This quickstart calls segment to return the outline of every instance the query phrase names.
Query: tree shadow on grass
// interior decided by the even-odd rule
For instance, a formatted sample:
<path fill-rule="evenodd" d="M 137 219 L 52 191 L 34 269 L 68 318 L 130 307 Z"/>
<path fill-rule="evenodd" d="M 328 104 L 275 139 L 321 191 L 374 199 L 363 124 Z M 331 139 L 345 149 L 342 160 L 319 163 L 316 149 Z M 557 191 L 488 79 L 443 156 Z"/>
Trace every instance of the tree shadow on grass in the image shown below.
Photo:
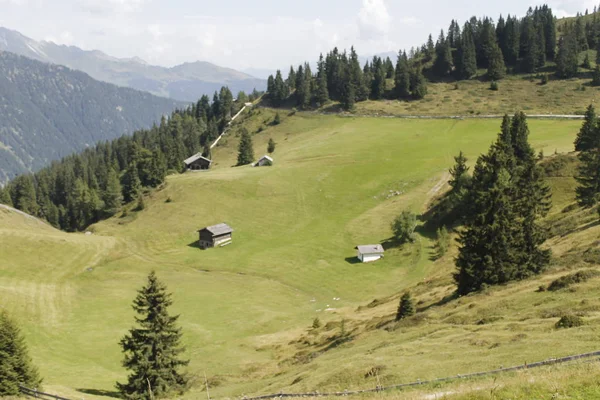
<path fill-rule="evenodd" d="M 444 305 L 450 302 L 459 298 L 458 294 L 454 292 L 444 297 L 440 300 L 437 302 L 432 303 L 426 306 L 421 308 L 417 308 L 417 312 L 423 312 L 429 310 L 430 308 Z"/>
<path fill-rule="evenodd" d="M 76 390 L 79 392 L 95 396 L 106 397 L 117 398 L 121 398 L 120 392 L 104 390 L 97 389 L 93 389 L 77 388 Z"/>

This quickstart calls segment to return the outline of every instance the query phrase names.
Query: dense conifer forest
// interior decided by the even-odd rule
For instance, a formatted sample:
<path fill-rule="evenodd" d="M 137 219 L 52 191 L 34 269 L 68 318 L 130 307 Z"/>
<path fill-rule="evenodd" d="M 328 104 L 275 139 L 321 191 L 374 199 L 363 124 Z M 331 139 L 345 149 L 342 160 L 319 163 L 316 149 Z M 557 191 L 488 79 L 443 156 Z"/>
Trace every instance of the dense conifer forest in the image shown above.
<path fill-rule="evenodd" d="M 508 74 L 529 73 L 546 73 L 551 65 L 557 78 L 564 79 L 576 76 L 580 67 L 579 54 L 590 49 L 597 50 L 600 45 L 600 21 L 595 8 L 593 15 L 580 15 L 559 25 L 550 7 L 545 5 L 534 9 L 530 8 L 524 17 L 500 16 L 497 21 L 487 17 L 473 17 L 461 25 L 458 21 L 452 20 L 447 31 L 441 31 L 434 42 L 434 35 L 429 35 L 427 43 L 407 51 L 400 51 L 395 62 L 389 58 L 383 59 L 377 56 L 361 66 L 355 49 L 351 48 L 349 52 L 335 48 L 325 56 L 321 55 L 317 64 L 317 70 L 314 74 L 309 63 L 290 68 L 286 80 L 280 70 L 268 79 L 268 93 L 273 106 L 295 106 L 303 109 L 322 106 L 330 100 L 338 101 L 344 110 L 352 110 L 356 102 L 368 100 L 393 99 L 422 99 L 427 93 L 427 83 L 471 79 L 481 71 L 485 71 L 484 79 L 497 82 Z M 593 84 L 600 84 L 600 70 L 596 70 Z M 590 68 L 589 55 L 581 66 Z"/>
<path fill-rule="evenodd" d="M 169 118 L 164 118 L 150 129 L 136 131 L 132 136 L 124 136 L 114 140 L 102 142 L 78 154 L 74 154 L 56 162 L 34 174 L 20 175 L 0 190 L 0 203 L 11 205 L 18 209 L 46 220 L 54 226 L 67 231 L 81 230 L 93 223 L 118 213 L 123 204 L 140 199 L 143 188 L 154 188 L 162 184 L 168 172 L 182 172 L 184 159 L 200 151 L 209 152 L 208 146 L 225 128 L 231 117 L 246 101 L 254 99 L 257 93 L 247 96 L 242 92 L 238 94 L 236 102 L 229 88 L 223 87 L 219 94 L 215 93 L 211 102 L 208 96 L 204 96 L 195 104 L 185 109 L 174 111 Z"/>

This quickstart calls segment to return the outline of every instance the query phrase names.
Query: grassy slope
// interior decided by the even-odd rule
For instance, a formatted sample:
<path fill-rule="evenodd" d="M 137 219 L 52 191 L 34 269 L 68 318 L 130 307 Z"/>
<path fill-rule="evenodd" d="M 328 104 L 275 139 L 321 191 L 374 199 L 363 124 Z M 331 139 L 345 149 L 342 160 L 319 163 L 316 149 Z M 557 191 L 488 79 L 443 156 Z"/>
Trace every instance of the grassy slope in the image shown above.
<path fill-rule="evenodd" d="M 216 389 L 217 396 L 285 389 L 299 374 L 305 378 L 294 389 L 360 386 L 370 383 L 362 378 L 366 369 L 376 364 L 386 365 L 389 380 L 462 372 L 544 356 L 531 345 L 543 340 L 557 355 L 590 348 L 593 325 L 579 329 L 577 334 L 551 331 L 550 323 L 526 307 L 537 298 L 533 291 L 537 282 L 524 283 L 507 290 L 492 291 L 489 297 L 471 298 L 427 311 L 427 324 L 391 332 L 370 329 L 364 322 L 385 320 L 395 310 L 396 292 L 428 279 L 429 283 L 416 292 L 423 307 L 447 295 L 453 255 L 431 262 L 433 240 L 425 233 L 415 245 L 387 251 L 385 260 L 369 265 L 353 264 L 355 244 L 384 241 L 390 236 L 389 221 L 405 207 L 421 211 L 460 148 L 473 160 L 493 141 L 500 121 L 488 120 L 452 121 L 415 121 L 306 115 L 283 118 L 283 123 L 253 136 L 257 156 L 272 136 L 278 144 L 273 168 L 230 168 L 235 162 L 236 128 L 214 152 L 218 162 L 214 171 L 169 177 L 166 188 L 151 195 L 145 211 L 94 225 L 94 235 L 67 234 L 26 224 L 21 216 L 0 213 L 0 258 L 12 261 L 0 265 L 0 296 L 22 324 L 49 389 L 73 396 L 101 394 L 112 389 L 115 380 L 124 378 L 117 342 L 132 322 L 130 303 L 148 271 L 155 268 L 174 293 L 175 311 L 180 313 L 194 376 L 217 376 L 222 385 Z M 349 318 L 348 327 L 361 335 L 355 341 L 320 357 L 308 365 L 290 365 L 286 360 L 304 348 L 287 343 L 299 337 L 317 314 L 324 322 Z M 532 145 L 548 154 L 570 150 L 579 121 L 530 121 Z M 198 228 L 225 220 L 236 229 L 233 245 L 203 252 L 193 246 Z M 530 319 L 521 321 L 512 316 L 484 328 L 472 325 L 482 314 L 512 310 L 513 294 L 517 312 L 530 313 Z M 245 124 L 254 130 L 271 120 L 274 112 L 264 109 L 256 112 Z M 391 296 L 382 306 L 356 313 L 356 307 L 380 296 Z M 569 299 L 544 294 L 544 307 L 557 307 Z M 515 324 L 529 333 L 513 343 Z M 189 396 L 195 398 L 202 386 L 198 383 Z M 323 341 L 333 330 L 310 340 Z M 390 190 L 404 193 L 387 199 Z"/>

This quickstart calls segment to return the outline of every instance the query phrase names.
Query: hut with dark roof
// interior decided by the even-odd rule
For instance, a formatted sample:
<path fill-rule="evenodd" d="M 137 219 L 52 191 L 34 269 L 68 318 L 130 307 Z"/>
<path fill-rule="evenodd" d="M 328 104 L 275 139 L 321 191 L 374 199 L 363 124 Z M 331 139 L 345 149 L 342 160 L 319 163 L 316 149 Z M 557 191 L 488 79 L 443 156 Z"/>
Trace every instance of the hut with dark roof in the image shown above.
<path fill-rule="evenodd" d="M 199 233 L 199 246 L 201 249 L 205 249 L 214 247 L 219 246 L 223 246 L 232 242 L 232 235 L 233 229 L 225 223 L 215 225 L 206 227 L 198 231 Z"/>
<path fill-rule="evenodd" d="M 183 161 L 185 165 L 187 170 L 206 170 L 210 169 L 212 162 L 209 158 L 203 157 L 201 153 L 198 153 Z"/>

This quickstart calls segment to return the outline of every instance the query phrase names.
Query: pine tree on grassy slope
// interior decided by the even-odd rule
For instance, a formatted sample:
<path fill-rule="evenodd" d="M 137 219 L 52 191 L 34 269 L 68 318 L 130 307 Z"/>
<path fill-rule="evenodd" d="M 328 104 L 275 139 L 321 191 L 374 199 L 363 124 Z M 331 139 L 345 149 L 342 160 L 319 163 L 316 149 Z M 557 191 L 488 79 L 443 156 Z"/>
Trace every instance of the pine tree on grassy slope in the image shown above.
<path fill-rule="evenodd" d="M 464 294 L 481 289 L 483 285 L 498 284 L 525 278 L 542 271 L 549 261 L 550 252 L 540 247 L 546 238 L 546 231 L 536 223 L 539 218 L 547 214 L 550 207 L 550 191 L 536 162 L 534 153 L 528 142 L 528 130 L 524 114 L 518 112 L 512 120 L 506 116 L 503 121 L 501 132 L 487 154 L 480 156 L 474 170 L 469 197 L 469 207 L 467 212 L 465 228 L 460 234 L 459 240 L 460 248 L 456 263 L 458 271 L 454 276 L 459 294 Z"/>
<path fill-rule="evenodd" d="M 181 329 L 176 326 L 178 316 L 170 316 L 167 308 L 172 305 L 171 295 L 164 284 L 160 282 L 153 270 L 148 277 L 147 285 L 140 289 L 133 303 L 133 308 L 138 315 L 135 319 L 139 327 L 132 328 L 126 336 L 119 342 L 124 354 L 123 366 L 130 371 L 127 383 L 117 383 L 117 388 L 124 398 L 135 400 L 149 400 L 166 397 L 171 394 L 182 393 L 187 387 L 187 377 L 179 372 L 180 368 L 187 365 L 189 362 L 180 358 L 184 350 L 180 343 L 182 335 Z"/>
<path fill-rule="evenodd" d="M 237 165 L 240 166 L 249 164 L 254 161 L 254 153 L 253 148 L 252 139 L 247 129 L 243 128 L 238 149 L 238 156 Z"/>
<path fill-rule="evenodd" d="M 32 365 L 23 336 L 14 321 L 10 318 L 6 312 L 0 310 L 0 397 L 7 396 L 19 396 L 19 385 L 34 389 L 39 387 L 42 381 L 36 368 Z"/>

